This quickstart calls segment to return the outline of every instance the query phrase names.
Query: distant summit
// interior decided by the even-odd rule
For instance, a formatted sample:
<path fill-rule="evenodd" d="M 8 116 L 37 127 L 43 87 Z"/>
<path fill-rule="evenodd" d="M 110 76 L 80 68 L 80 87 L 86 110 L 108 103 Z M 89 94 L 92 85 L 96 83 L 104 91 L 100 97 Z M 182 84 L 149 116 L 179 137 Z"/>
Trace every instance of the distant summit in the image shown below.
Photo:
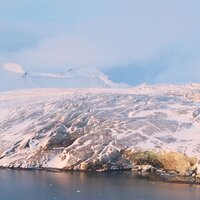
<path fill-rule="evenodd" d="M 128 87 L 128 85 L 121 83 L 115 83 L 110 80 L 109 77 L 97 69 L 93 68 L 85 68 L 81 67 L 66 69 L 66 71 L 58 73 L 49 73 L 26 71 L 22 66 L 15 63 L 7 63 L 0 66 L 0 77 L 1 75 L 0 84 L 0 91 L 13 90 L 19 89 L 38 88 L 119 88 Z"/>
<path fill-rule="evenodd" d="M 3 67 L 5 70 L 15 73 L 24 74 L 25 72 L 25 71 L 22 66 L 15 63 L 6 63 L 8 64 L 4 64 Z"/>

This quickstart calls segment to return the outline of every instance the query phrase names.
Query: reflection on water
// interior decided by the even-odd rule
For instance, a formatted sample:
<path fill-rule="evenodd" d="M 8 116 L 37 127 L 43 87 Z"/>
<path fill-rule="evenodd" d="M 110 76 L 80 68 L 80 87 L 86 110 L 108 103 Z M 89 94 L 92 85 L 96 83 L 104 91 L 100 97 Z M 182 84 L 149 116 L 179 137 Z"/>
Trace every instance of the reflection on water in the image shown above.
<path fill-rule="evenodd" d="M 67 172 L 60 173 L 40 171 L 5 170 L 1 169 L 0 172 L 0 199 L 5 200 L 78 200 L 89 200 L 87 199 L 96 200 L 130 200 L 195 200 L 200 200 L 200 186 L 196 185 L 178 184 L 147 180 L 138 178 L 131 172 L 114 172 L 97 174 L 95 173 L 89 173 Z"/>

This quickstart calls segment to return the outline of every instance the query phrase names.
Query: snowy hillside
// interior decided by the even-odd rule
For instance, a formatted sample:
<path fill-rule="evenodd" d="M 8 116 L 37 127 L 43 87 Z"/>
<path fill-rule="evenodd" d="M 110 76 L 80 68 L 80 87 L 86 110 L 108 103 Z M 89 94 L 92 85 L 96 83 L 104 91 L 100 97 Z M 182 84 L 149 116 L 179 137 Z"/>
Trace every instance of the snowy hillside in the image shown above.
<path fill-rule="evenodd" d="M 93 68 L 76 68 L 68 69 L 61 73 L 50 73 L 30 72 L 25 70 L 22 66 L 12 63 L 8 63 L 0 66 L 0 91 L 13 90 L 17 89 L 38 88 L 103 88 L 128 87 L 124 84 L 118 84 L 114 83 L 104 74 L 98 70 Z"/>
<path fill-rule="evenodd" d="M 149 150 L 170 150 L 177 151 L 189 156 L 193 156 L 200 160 L 200 95 L 200 85 L 164 86 L 142 86 L 131 89 L 46 89 L 24 90 L 16 92 L 0 92 L 0 166 L 18 167 L 27 168 L 41 167 L 73 169 L 85 169 L 87 165 L 102 165 L 109 162 L 111 166 L 117 163 L 122 168 L 126 168 L 127 164 L 121 156 L 121 152 L 128 149 L 132 151 Z"/>

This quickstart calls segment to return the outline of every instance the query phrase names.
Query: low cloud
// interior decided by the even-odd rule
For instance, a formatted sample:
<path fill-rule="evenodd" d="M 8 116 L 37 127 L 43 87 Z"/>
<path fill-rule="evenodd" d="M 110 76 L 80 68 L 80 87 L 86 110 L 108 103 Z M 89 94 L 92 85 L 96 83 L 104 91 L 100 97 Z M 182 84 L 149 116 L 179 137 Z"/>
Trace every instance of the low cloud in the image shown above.
<path fill-rule="evenodd" d="M 15 52 L 5 53 L 1 51 L 1 60 L 5 62 L 16 62 L 32 70 L 63 70 L 70 67 L 77 66 L 91 66 L 106 69 L 116 67 L 121 67 L 133 64 L 146 66 L 146 69 L 150 67 L 152 62 L 159 62 L 164 59 L 161 63 L 165 63 L 165 67 L 161 66 L 162 71 L 159 71 L 155 78 L 155 82 L 164 82 L 171 81 L 171 82 L 191 80 L 200 81 L 196 74 L 199 67 L 198 51 L 200 53 L 198 34 L 200 30 L 199 13 L 200 1 L 195 1 L 191 2 L 178 0 L 174 1 L 160 1 L 156 0 L 152 1 L 122 1 L 118 0 L 107 2 L 106 0 L 105 6 L 101 7 L 99 12 L 98 8 L 90 7 L 98 11 L 96 16 L 94 10 L 88 18 L 79 19 L 72 25 L 68 25 L 60 23 L 55 30 L 48 28 L 52 34 L 46 34 L 48 31 L 40 37 L 35 44 L 30 47 L 26 46 Z M 40 24 L 37 31 L 40 32 L 40 28 Z"/>

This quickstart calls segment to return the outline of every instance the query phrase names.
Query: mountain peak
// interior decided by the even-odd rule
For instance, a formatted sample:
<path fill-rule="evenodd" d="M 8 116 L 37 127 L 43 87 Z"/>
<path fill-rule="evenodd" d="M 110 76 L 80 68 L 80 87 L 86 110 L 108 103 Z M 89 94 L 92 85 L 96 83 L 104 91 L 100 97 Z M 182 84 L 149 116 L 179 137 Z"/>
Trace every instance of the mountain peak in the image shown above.
<path fill-rule="evenodd" d="M 48 72 L 39 72 L 25 71 L 22 66 L 15 63 L 8 63 L 3 65 L 0 69 L 1 78 L 0 83 L 0 91 L 3 90 L 28 89 L 29 88 L 118 88 L 129 87 L 125 84 L 119 83 L 115 83 L 110 80 L 109 77 L 99 70 L 95 68 L 79 67 L 67 69 L 63 72 L 58 72 L 54 73 Z"/>
<path fill-rule="evenodd" d="M 3 68 L 8 71 L 11 72 L 20 74 L 24 74 L 25 72 L 25 71 L 21 65 L 14 63 L 7 63 L 3 65 Z"/>

